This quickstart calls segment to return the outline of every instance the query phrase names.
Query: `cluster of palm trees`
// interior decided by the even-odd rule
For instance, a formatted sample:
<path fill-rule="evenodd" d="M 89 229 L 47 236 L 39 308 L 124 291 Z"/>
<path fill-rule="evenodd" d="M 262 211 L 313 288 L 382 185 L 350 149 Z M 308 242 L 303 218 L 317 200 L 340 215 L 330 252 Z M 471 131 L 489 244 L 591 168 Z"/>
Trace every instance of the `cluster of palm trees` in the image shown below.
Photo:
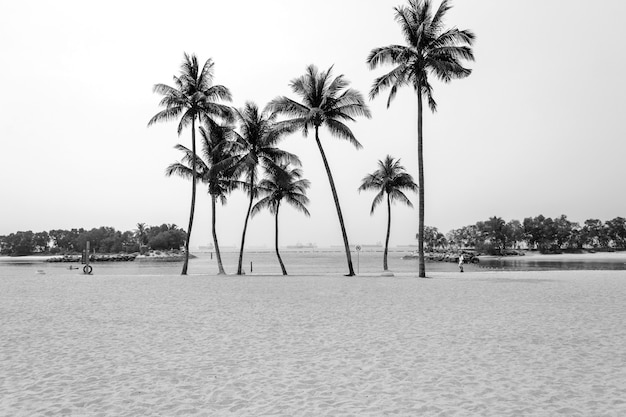
<path fill-rule="evenodd" d="M 163 96 L 160 105 L 164 108 L 149 121 L 148 125 L 162 121 L 178 120 L 178 135 L 188 126 L 191 130 L 191 149 L 181 145 L 176 146 L 184 154 L 181 161 L 169 166 L 166 172 L 190 178 L 192 186 L 190 214 L 182 275 L 187 274 L 190 236 L 193 224 L 197 182 L 206 183 L 212 200 L 212 230 L 219 271 L 224 274 L 215 227 L 215 208 L 217 199 L 223 204 L 231 191 L 240 187 L 248 193 L 249 203 L 242 234 L 237 274 L 241 274 L 247 226 L 250 217 L 265 207 L 276 216 L 276 251 L 284 275 L 286 271 L 278 250 L 278 214 L 282 200 L 306 214 L 308 181 L 302 178 L 299 157 L 277 147 L 278 142 L 289 134 L 300 130 L 305 137 L 313 133 L 328 178 L 342 234 L 348 268 L 348 276 L 355 275 L 351 259 L 350 248 L 333 176 L 320 139 L 320 128 L 324 127 L 334 136 L 348 141 L 358 149 L 361 145 L 345 122 L 354 122 L 357 117 L 372 117 L 361 93 L 351 88 L 343 75 L 333 76 L 333 67 L 321 72 L 315 65 L 308 66 L 304 74 L 292 80 L 289 85 L 300 100 L 279 96 L 261 109 L 254 102 L 247 102 L 243 108 L 237 109 L 224 104 L 232 99 L 230 91 L 225 86 L 213 84 L 213 61 L 209 58 L 201 68 L 196 57 L 185 53 L 179 76 L 173 76 L 174 85 L 156 84 L 153 91 Z M 418 115 L 418 182 L 417 186 L 396 159 L 389 156 L 379 163 L 377 171 L 364 178 L 359 190 L 375 189 L 379 191 L 374 200 L 372 210 L 387 196 L 388 222 L 384 261 L 387 270 L 387 249 L 389 237 L 391 203 L 395 200 L 412 205 L 402 190 L 419 190 L 418 250 L 420 255 L 419 276 L 426 277 L 423 250 L 424 220 L 424 174 L 422 152 L 422 99 L 426 98 L 432 111 L 437 110 L 429 78 L 431 74 L 444 82 L 468 76 L 471 71 L 461 65 L 461 60 L 473 60 L 472 45 L 475 35 L 470 31 L 444 28 L 443 19 L 450 6 L 448 0 L 443 0 L 434 14 L 429 0 L 408 0 L 408 5 L 395 7 L 395 16 L 408 45 L 392 45 L 373 49 L 366 61 L 372 70 L 383 64 L 395 65 L 392 70 L 374 81 L 369 95 L 371 100 L 385 89 L 389 89 L 388 107 L 400 86 L 410 85 L 417 91 Z M 198 154 L 196 146 L 196 125 L 201 135 L 202 153 Z M 254 204 L 255 198 L 264 196 Z"/>

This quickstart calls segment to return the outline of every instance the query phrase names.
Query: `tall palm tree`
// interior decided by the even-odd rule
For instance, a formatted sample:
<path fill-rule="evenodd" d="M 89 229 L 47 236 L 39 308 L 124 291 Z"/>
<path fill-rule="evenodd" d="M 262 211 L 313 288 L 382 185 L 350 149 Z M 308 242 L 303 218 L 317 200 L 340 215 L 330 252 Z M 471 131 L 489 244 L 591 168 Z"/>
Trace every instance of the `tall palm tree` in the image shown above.
<path fill-rule="evenodd" d="M 359 192 L 365 190 L 377 190 L 378 192 L 372 203 L 370 214 L 373 214 L 375 209 L 382 200 L 386 197 L 387 207 L 387 227 L 383 263 L 384 270 L 388 271 L 388 247 L 390 235 L 391 221 L 391 205 L 393 201 L 398 201 L 412 207 L 414 207 L 402 190 L 417 191 L 417 186 L 414 182 L 412 176 L 406 172 L 399 159 L 396 160 L 388 154 L 385 159 L 378 161 L 378 169 L 364 177 L 359 188 Z"/>
<path fill-rule="evenodd" d="M 141 253 L 141 246 L 145 244 L 146 242 L 146 224 L 144 223 L 137 223 L 137 229 L 135 235 L 137 239 L 139 252 Z"/>
<path fill-rule="evenodd" d="M 470 30 L 445 29 L 443 19 L 446 13 L 451 7 L 448 0 L 443 0 L 433 15 L 430 0 L 408 0 L 408 6 L 399 6 L 395 8 L 395 20 L 399 23 L 407 45 L 391 45 L 373 49 L 366 60 L 372 70 L 380 65 L 389 64 L 396 66 L 391 71 L 375 80 L 370 91 L 370 99 L 374 98 L 383 90 L 389 87 L 390 91 L 387 103 L 387 108 L 395 96 L 398 88 L 407 85 L 413 86 L 417 93 L 418 163 L 419 207 L 418 245 L 419 259 L 419 277 L 425 277 L 424 247 L 424 173 L 422 149 L 422 99 L 426 98 L 431 111 L 435 112 L 437 106 L 432 94 L 432 87 L 428 78 L 430 74 L 445 82 L 469 76 L 472 71 L 460 65 L 462 60 L 474 61 L 471 46 L 476 36 Z"/>
<path fill-rule="evenodd" d="M 202 149 L 201 156 L 196 155 L 196 180 L 208 184 L 208 192 L 211 197 L 212 231 L 213 242 L 216 254 L 219 275 L 225 274 L 216 231 L 216 203 L 218 199 L 222 205 L 226 204 L 228 194 L 234 189 L 238 187 L 238 183 L 233 177 L 234 167 L 227 165 L 231 156 L 229 152 L 230 138 L 233 129 L 228 126 L 213 125 L 208 121 L 205 126 L 200 127 Z M 170 176 L 175 174 L 184 178 L 193 179 L 192 164 L 193 152 L 182 145 L 177 145 L 175 148 L 184 152 L 183 162 L 172 163 L 166 170 L 166 175 Z"/>
<path fill-rule="evenodd" d="M 277 164 L 289 162 L 300 166 L 300 159 L 295 155 L 280 149 L 275 146 L 284 135 L 293 131 L 290 126 L 276 122 L 277 114 L 267 108 L 260 110 L 257 105 L 248 101 L 242 109 L 235 110 L 235 115 L 239 123 L 239 133 L 235 134 L 235 146 L 233 146 L 233 159 L 228 163 L 237 168 L 237 173 L 244 175 L 246 180 L 246 187 L 249 197 L 249 203 L 243 229 L 239 257 L 237 273 L 240 276 L 243 272 L 242 267 L 246 233 L 254 199 L 257 194 L 258 169 L 261 165 L 267 170 L 272 170 Z"/>
<path fill-rule="evenodd" d="M 232 120 L 231 108 L 218 101 L 231 101 L 231 95 L 228 89 L 221 85 L 213 85 L 214 63 L 209 58 L 200 69 L 196 55 L 189 55 L 185 53 L 183 61 L 180 68 L 181 72 L 179 76 L 173 76 L 174 87 L 164 84 L 154 84 L 153 91 L 163 96 L 159 106 L 166 107 L 150 119 L 148 127 L 157 122 L 174 120 L 180 118 L 177 131 L 180 136 L 185 127 L 191 126 L 192 144 L 191 152 L 196 156 L 196 121 L 200 122 L 204 120 L 218 118 L 226 120 Z M 189 255 L 189 248 L 194 216 L 196 193 L 196 157 L 191 159 L 192 182 L 192 190 L 190 214 L 185 247 L 185 257 L 181 274 L 187 275 Z"/>
<path fill-rule="evenodd" d="M 332 78 L 332 67 L 325 71 L 319 72 L 316 66 L 310 65 L 303 76 L 293 79 L 290 83 L 293 92 L 301 97 L 301 103 L 284 96 L 275 99 L 269 104 L 271 108 L 291 118 L 283 122 L 294 128 L 302 130 L 304 137 L 308 135 L 309 129 L 313 128 L 315 133 L 315 140 L 322 158 L 329 182 L 341 229 L 348 266 L 348 276 L 355 275 L 352 263 L 349 244 L 341 209 L 331 170 L 319 137 L 319 130 L 323 125 L 334 135 L 342 139 L 346 139 L 358 149 L 362 147 L 351 131 L 343 122 L 354 121 L 357 116 L 371 117 L 370 112 L 360 92 L 348 87 L 349 83 L 342 75 Z"/>
<path fill-rule="evenodd" d="M 306 192 L 310 185 L 309 181 L 302 178 L 302 171 L 297 168 L 290 168 L 288 164 L 281 164 L 268 171 L 267 177 L 260 181 L 258 186 L 259 192 L 268 194 L 256 203 L 252 209 L 252 217 L 264 208 L 268 208 L 270 212 L 275 215 L 275 250 L 283 275 L 288 275 L 279 251 L 278 240 L 278 218 L 280 206 L 283 200 L 305 214 L 307 216 L 311 216 L 306 206 L 309 201 Z"/>

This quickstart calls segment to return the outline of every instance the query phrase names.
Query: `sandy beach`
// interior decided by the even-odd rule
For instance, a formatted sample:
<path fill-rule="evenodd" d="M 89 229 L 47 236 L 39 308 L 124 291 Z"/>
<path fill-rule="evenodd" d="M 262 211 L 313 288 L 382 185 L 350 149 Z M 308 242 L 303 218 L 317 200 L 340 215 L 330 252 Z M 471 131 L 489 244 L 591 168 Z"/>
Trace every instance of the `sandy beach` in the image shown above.
<path fill-rule="evenodd" d="M 400 273 L 395 278 L 326 276 L 254 276 L 96 275 L 89 277 L 67 271 L 53 275 L 0 278 L 0 416 L 154 416 L 625 416 L 626 408 L 626 271 L 511 272 L 483 271 L 431 273 L 432 279 L 419 279 Z"/>

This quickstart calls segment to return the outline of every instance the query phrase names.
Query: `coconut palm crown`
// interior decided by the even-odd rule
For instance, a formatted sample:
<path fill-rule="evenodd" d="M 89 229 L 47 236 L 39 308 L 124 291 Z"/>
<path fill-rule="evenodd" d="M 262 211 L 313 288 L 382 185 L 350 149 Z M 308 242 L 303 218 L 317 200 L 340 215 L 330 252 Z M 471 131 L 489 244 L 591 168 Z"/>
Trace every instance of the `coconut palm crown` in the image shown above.
<path fill-rule="evenodd" d="M 333 78 L 332 67 L 325 71 L 320 72 L 315 65 L 311 65 L 306 68 L 305 74 L 292 80 L 290 84 L 291 90 L 301 98 L 301 103 L 284 96 L 271 100 L 269 107 L 289 118 L 282 123 L 302 131 L 303 135 L 307 136 L 310 130 L 314 130 L 315 138 L 329 181 L 341 229 L 349 271 L 347 275 L 351 276 L 355 275 L 352 263 L 349 244 L 342 213 L 333 177 L 319 135 L 319 128 L 325 126 L 332 135 L 348 141 L 358 149 L 362 146 L 345 122 L 353 122 L 357 116 L 371 117 L 370 112 L 360 92 L 348 87 L 349 83 L 342 74 Z"/>
<path fill-rule="evenodd" d="M 406 172 L 404 167 L 400 164 L 400 160 L 387 155 L 385 159 L 378 161 L 378 169 L 364 177 L 358 191 L 371 190 L 378 191 L 372 203 L 370 214 L 373 214 L 376 208 L 383 200 L 386 196 L 387 208 L 387 228 L 383 261 L 383 267 L 386 272 L 388 269 L 388 261 L 387 263 L 391 223 L 391 205 L 394 201 L 398 201 L 410 207 L 414 207 L 403 191 L 417 191 L 417 186 L 414 182 L 412 176 Z"/>
<path fill-rule="evenodd" d="M 268 108 L 260 110 L 257 105 L 248 101 L 243 108 L 234 110 L 239 124 L 239 132 L 235 134 L 235 140 L 231 165 L 237 167 L 236 173 L 245 176 L 246 187 L 249 197 L 249 203 L 243 229 L 237 273 L 240 276 L 243 272 L 242 267 L 246 233 L 254 199 L 257 194 L 257 184 L 259 177 L 258 170 L 260 166 L 270 171 L 281 163 L 290 163 L 300 166 L 300 160 L 296 155 L 282 150 L 276 146 L 283 136 L 293 131 L 292 127 L 286 124 L 276 122 L 277 114 Z"/>
<path fill-rule="evenodd" d="M 159 105 L 166 108 L 152 117 L 148 123 L 148 127 L 157 122 L 174 120 L 179 119 L 177 131 L 180 136 L 185 127 L 191 126 L 192 142 L 191 152 L 196 156 L 196 121 L 218 118 L 232 120 L 231 108 L 219 102 L 222 101 L 231 101 L 231 95 L 228 89 L 221 85 L 213 85 L 214 62 L 209 58 L 201 68 L 195 55 L 185 54 L 180 70 L 180 76 L 173 76 L 174 86 L 159 84 L 154 85 L 153 91 L 163 96 Z M 189 248 L 194 216 L 196 193 L 196 160 L 194 156 L 191 161 L 192 181 L 192 190 L 190 214 L 185 247 L 185 258 L 181 274 L 187 275 L 189 255 Z"/>
<path fill-rule="evenodd" d="M 306 206 L 309 201 L 306 192 L 310 185 L 309 181 L 302 178 L 302 171 L 298 168 L 292 168 L 287 164 L 283 163 L 269 170 L 266 177 L 258 183 L 258 190 L 266 196 L 262 198 L 254 205 L 252 212 L 253 216 L 265 208 L 269 209 L 270 213 L 274 214 L 275 218 L 275 250 L 283 275 L 288 275 L 279 251 L 278 238 L 278 218 L 280 206 L 283 201 L 295 208 L 307 216 L 311 216 Z"/>
<path fill-rule="evenodd" d="M 433 89 L 429 79 L 430 74 L 444 82 L 469 76 L 472 70 L 462 66 L 462 61 L 473 61 L 474 57 L 471 47 L 476 36 L 470 30 L 446 29 L 443 20 L 451 6 L 448 0 L 443 0 L 437 10 L 433 12 L 430 0 L 409 0 L 407 6 L 399 6 L 395 8 L 395 19 L 399 24 L 407 45 L 391 45 L 372 49 L 367 59 L 370 69 L 374 69 L 381 65 L 393 65 L 394 69 L 375 79 L 369 94 L 372 100 L 386 89 L 390 89 L 386 107 L 389 107 L 399 88 L 405 86 L 412 86 L 417 93 L 418 115 L 418 166 L 419 204 L 418 244 L 419 260 L 419 276 L 425 278 L 424 245 L 424 172 L 422 150 L 422 99 L 426 99 L 431 110 L 436 112 L 437 104 L 433 97 Z"/>
<path fill-rule="evenodd" d="M 234 177 L 235 168 L 227 164 L 231 157 L 229 147 L 231 143 L 229 139 L 232 134 L 232 127 L 215 125 L 207 120 L 206 125 L 200 127 L 202 149 L 201 156 L 196 155 L 196 180 L 207 184 L 208 192 L 211 197 L 212 229 L 213 242 L 218 266 L 218 274 L 225 274 L 216 229 L 216 203 L 218 199 L 222 205 L 226 204 L 228 194 L 233 190 L 239 187 L 239 183 Z M 171 164 L 166 170 L 166 176 L 176 175 L 193 180 L 191 164 L 193 152 L 179 143 L 175 148 L 184 153 L 182 161 Z"/>

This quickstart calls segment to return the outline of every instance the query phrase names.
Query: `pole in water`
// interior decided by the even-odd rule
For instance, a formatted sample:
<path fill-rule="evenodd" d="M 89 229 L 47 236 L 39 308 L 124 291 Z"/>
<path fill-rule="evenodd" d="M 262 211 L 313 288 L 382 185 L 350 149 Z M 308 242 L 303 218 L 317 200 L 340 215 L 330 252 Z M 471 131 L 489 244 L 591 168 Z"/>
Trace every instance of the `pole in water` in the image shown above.
<path fill-rule="evenodd" d="M 86 243 L 85 256 L 85 264 L 83 268 L 83 273 L 86 274 L 91 274 L 93 269 L 89 264 L 89 262 L 90 242 L 88 240 Z"/>
<path fill-rule="evenodd" d="M 250 271 L 252 274 L 253 270 L 253 264 L 251 260 L 250 265 Z"/>

